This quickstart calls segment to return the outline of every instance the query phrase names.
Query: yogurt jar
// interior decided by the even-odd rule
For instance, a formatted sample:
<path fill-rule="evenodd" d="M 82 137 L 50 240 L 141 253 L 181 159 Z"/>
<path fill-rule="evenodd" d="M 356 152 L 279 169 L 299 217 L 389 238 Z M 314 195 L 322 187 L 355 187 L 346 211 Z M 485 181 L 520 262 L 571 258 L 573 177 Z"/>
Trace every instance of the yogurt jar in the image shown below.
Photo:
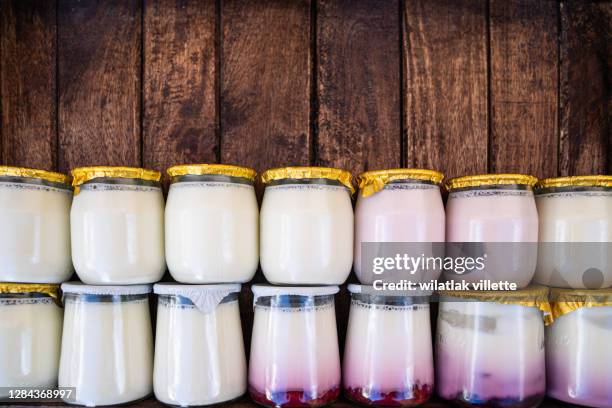
<path fill-rule="evenodd" d="M 612 176 L 594 175 L 590 176 L 564 177 L 541 180 L 536 187 L 536 200 L 539 216 L 539 246 L 537 267 L 534 282 L 555 287 L 581 289 L 596 289 L 612 287 Z"/>
<path fill-rule="evenodd" d="M 246 362 L 238 302 L 239 285 L 193 285 L 155 284 L 154 291 L 158 296 L 157 322 L 154 367 L 154 390 L 156 398 L 165 404 L 184 407 L 208 405 L 230 401 L 243 395 L 247 388 Z"/>
<path fill-rule="evenodd" d="M 350 172 L 337 169 L 317 167 L 288 167 L 264 171 L 262 181 L 266 186 L 261 209 L 260 230 L 261 247 L 260 252 L 261 266 L 266 279 L 272 284 L 303 285 L 330 285 L 343 283 L 350 273 L 353 257 L 353 213 L 351 199 L 352 188 Z"/>
<path fill-rule="evenodd" d="M 57 303 L 59 287 L 55 285 L 43 284 L 28 284 L 0 283 L 0 401 L 9 397 L 6 387 L 15 388 L 31 387 L 36 388 L 54 388 L 57 384 L 57 373 L 59 364 L 62 322 L 62 310 Z"/>
<path fill-rule="evenodd" d="M 441 273 L 441 269 L 424 269 L 418 270 L 396 269 L 379 272 L 373 266 L 374 258 L 386 254 L 392 256 L 400 252 L 414 257 L 427 256 L 442 256 L 445 242 L 445 213 L 440 190 L 440 184 L 445 176 L 441 173 L 433 170 L 416 169 L 393 169 L 365 172 L 358 176 L 360 189 L 355 210 L 354 270 L 360 282 L 364 284 L 371 284 L 378 279 L 388 282 L 398 282 L 404 280 L 423 282 L 437 279 Z"/>
<path fill-rule="evenodd" d="M 343 365 L 343 385 L 346 397 L 355 402 L 371 406 L 413 406 L 426 402 L 432 394 L 434 379 L 432 345 L 430 321 L 429 297 L 410 292 L 390 291 L 375 291 L 371 286 L 349 285 L 348 289 L 351 293 L 351 302 Z"/>
<path fill-rule="evenodd" d="M 547 299 L 548 291 L 545 287 L 533 286 L 526 289 L 514 291 L 450 291 L 441 293 L 436 340 L 436 380 L 438 394 L 443 398 L 465 406 L 495 406 L 528 408 L 538 406 L 546 393 L 544 334 L 544 322 L 551 322 L 550 306 Z"/>
<path fill-rule="evenodd" d="M 546 328 L 547 391 L 549 396 L 572 404 L 601 408 L 612 408 L 612 349 L 609 344 L 612 337 L 612 289 L 585 290 L 552 289 L 552 309 L 555 319 L 553 324 Z"/>
<path fill-rule="evenodd" d="M 125 285 L 150 283 L 159 281 L 165 272 L 164 243 L 164 202 L 160 182 L 160 173 L 156 171 L 129 167 L 83 167 L 72 170 L 75 193 L 70 214 L 72 241 L 72 260 L 79 278 L 85 283 L 93 285 Z"/>
<path fill-rule="evenodd" d="M 334 305 L 334 296 L 338 291 L 338 286 L 312 287 L 275 287 L 255 284 L 252 288 L 254 295 L 254 318 L 249 367 L 249 389 L 252 400 L 260 404 L 273 407 L 318 407 L 332 403 L 339 396 L 341 373 Z"/>
<path fill-rule="evenodd" d="M 257 269 L 259 258 L 259 212 L 253 183 L 256 175 L 254 170 L 237 166 L 215 164 L 177 165 L 167 171 L 172 178 L 165 210 L 166 261 L 171 275 L 177 282 L 194 284 L 201 283 L 246 282 L 252 279 Z"/>
<path fill-rule="evenodd" d="M 152 382 L 153 374 L 153 347 L 152 330 L 148 299 L 151 289 L 151 285 L 113 286 L 91 286 L 72 282 L 62 284 L 65 309 L 58 383 L 59 387 L 74 387 L 75 391 L 66 402 L 87 406 L 101 406 L 122 404 L 142 399 L 150 395 L 153 390 Z"/>
<path fill-rule="evenodd" d="M 69 279 L 72 273 L 72 264 L 70 256 L 70 230 L 69 217 L 72 194 L 68 176 L 63 174 L 34 169 L 4 166 L 0 166 L 0 223 L 2 230 L 0 237 L 0 282 L 60 283 Z"/>
<path fill-rule="evenodd" d="M 534 199 L 533 188 L 537 180 L 534 176 L 515 174 L 489 174 L 485 175 L 467 176 L 451 179 L 446 183 L 449 193 L 446 210 L 446 257 L 456 260 L 469 259 L 474 261 L 458 268 L 459 263 L 454 263 L 453 268 L 445 269 L 444 277 L 449 281 L 476 284 L 483 280 L 495 283 L 506 283 L 515 285 L 519 289 L 527 286 L 531 281 L 535 272 L 537 257 L 538 227 L 538 215 Z"/>

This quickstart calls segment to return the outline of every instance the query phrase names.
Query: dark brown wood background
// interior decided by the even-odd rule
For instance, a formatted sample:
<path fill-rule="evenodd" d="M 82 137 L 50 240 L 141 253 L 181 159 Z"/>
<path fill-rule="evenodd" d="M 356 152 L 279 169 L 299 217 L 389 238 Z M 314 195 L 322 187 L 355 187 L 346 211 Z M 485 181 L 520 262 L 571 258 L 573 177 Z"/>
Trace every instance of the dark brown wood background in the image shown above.
<path fill-rule="evenodd" d="M 98 164 L 140 166 L 162 170 L 175 163 L 218 162 L 250 166 L 260 171 L 273 166 L 314 165 L 342 167 L 357 173 L 363 170 L 408 166 L 439 169 L 449 176 L 490 172 L 526 172 L 540 177 L 612 172 L 611 122 L 612 2 L 509 0 L 209 0 L 0 0 L 0 163 L 66 171 L 77 166 Z M 252 318 L 249 291 L 246 287 L 242 297 L 242 311 L 248 345 Z M 340 337 L 343 342 L 349 300 L 344 290 L 338 299 Z"/>

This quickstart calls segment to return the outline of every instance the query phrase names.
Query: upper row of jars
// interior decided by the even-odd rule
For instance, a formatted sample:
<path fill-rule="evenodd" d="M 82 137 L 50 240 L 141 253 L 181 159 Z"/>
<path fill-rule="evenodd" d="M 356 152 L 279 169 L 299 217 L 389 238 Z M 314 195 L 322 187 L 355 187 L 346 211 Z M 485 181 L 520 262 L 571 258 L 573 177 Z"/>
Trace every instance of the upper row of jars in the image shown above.
<path fill-rule="evenodd" d="M 354 215 L 351 198 L 354 188 L 351 174 L 345 170 L 317 167 L 291 167 L 266 170 L 260 178 L 266 186 L 260 214 L 254 188 L 255 170 L 237 166 L 204 164 L 174 166 L 167 170 L 171 180 L 165 211 L 159 171 L 125 167 L 85 167 L 72 170 L 72 190 L 67 176 L 47 171 L 0 166 L 0 281 L 58 283 L 68 280 L 74 269 L 82 281 L 88 284 L 139 284 L 159 281 L 167 268 L 174 279 L 182 283 L 249 282 L 259 263 L 269 283 L 298 285 L 341 284 L 347 279 L 353 265 L 361 283 L 372 284 L 373 276 L 362 271 L 360 250 L 364 242 L 549 242 L 612 242 L 612 176 L 585 176 L 538 180 L 533 176 L 514 174 L 494 174 L 458 177 L 443 183 L 443 173 L 420 169 L 398 169 L 365 172 L 358 177 L 360 189 Z M 501 267 L 504 277 L 522 288 L 533 281 L 551 285 L 551 273 L 558 273 L 567 260 L 545 257 L 536 271 L 535 259 L 517 268 Z M 581 275 L 571 270 L 552 286 L 584 288 Z M 612 273 L 606 272 L 599 287 L 612 287 Z M 446 187 L 449 195 L 445 213 L 440 186 Z"/>

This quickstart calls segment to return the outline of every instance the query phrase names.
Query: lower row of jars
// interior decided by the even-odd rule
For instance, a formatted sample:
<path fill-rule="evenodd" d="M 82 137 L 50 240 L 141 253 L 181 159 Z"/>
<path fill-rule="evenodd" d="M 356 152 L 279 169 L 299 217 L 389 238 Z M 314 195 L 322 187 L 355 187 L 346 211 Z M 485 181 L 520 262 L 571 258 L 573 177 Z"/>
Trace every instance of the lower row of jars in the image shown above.
<path fill-rule="evenodd" d="M 255 308 L 248 375 L 238 303 L 239 285 L 190 286 L 170 284 L 155 284 L 158 301 L 155 348 L 150 318 L 149 297 L 151 286 L 102 287 L 70 283 L 63 285 L 63 311 L 54 291 L 39 285 L 20 285 L 22 289 L 0 284 L 0 380 L 0 401 L 3 387 L 75 387 L 75 394 L 69 402 L 88 406 L 115 405 L 146 398 L 153 392 L 162 403 L 180 406 L 208 405 L 238 399 L 248 389 L 252 399 L 267 406 L 298 407 L 318 407 L 335 401 L 343 388 L 347 399 L 374 406 L 411 406 L 427 401 L 434 390 L 434 362 L 430 323 L 429 298 L 423 294 L 379 293 L 366 286 L 350 285 L 351 305 L 342 372 L 342 378 L 333 298 L 339 287 L 289 287 L 253 286 Z M 445 399 L 473 406 L 536 407 L 547 393 L 554 398 L 593 407 L 612 407 L 612 347 L 612 303 L 606 300 L 597 307 L 581 307 L 561 315 L 545 329 L 545 319 L 550 311 L 537 305 L 546 289 L 535 287 L 512 294 L 537 296 L 508 302 L 494 294 L 490 299 L 471 300 L 449 293 L 440 299 L 436 340 L 435 381 L 438 394 Z"/>

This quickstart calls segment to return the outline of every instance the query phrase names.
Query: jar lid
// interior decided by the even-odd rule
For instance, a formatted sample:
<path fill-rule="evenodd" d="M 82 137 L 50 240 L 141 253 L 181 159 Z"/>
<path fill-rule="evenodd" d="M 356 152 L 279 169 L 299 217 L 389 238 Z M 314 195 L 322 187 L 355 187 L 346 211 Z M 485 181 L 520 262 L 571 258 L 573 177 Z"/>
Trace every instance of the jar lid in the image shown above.
<path fill-rule="evenodd" d="M 64 293 L 96 295 L 131 295 L 148 294 L 152 292 L 152 285 L 147 284 L 139 285 L 111 286 L 93 285 L 89 285 L 79 282 L 69 282 L 61 284 L 61 288 Z"/>
<path fill-rule="evenodd" d="M 266 184 L 274 180 L 293 179 L 327 179 L 337 181 L 346 186 L 353 194 L 355 190 L 352 181 L 352 177 L 351 173 L 345 170 L 335 168 L 319 167 L 287 167 L 283 168 L 276 168 L 267 170 L 262 173 L 261 178 L 262 183 Z"/>
<path fill-rule="evenodd" d="M 418 180 L 431 182 L 435 184 L 440 184 L 444 178 L 444 174 L 435 170 L 421 169 L 406 168 L 404 169 L 395 169 L 368 171 L 360 174 L 357 178 L 362 197 L 367 197 L 383 189 L 385 185 L 391 182 L 399 180 Z"/>
<path fill-rule="evenodd" d="M 255 298 L 265 296 L 287 295 L 308 296 L 318 296 L 333 295 L 339 292 L 339 286 L 309 286 L 299 287 L 263 285 L 253 285 L 252 290 Z"/>
<path fill-rule="evenodd" d="M 215 310 L 224 298 L 230 294 L 240 292 L 241 284 L 225 284 L 203 285 L 186 285 L 167 283 L 159 283 L 154 285 L 154 293 L 161 295 L 176 295 L 184 297 L 190 300 L 202 313 L 207 314 Z"/>
<path fill-rule="evenodd" d="M 531 285 L 523 289 L 510 291 L 463 291 L 459 290 L 441 291 L 438 292 L 440 296 L 446 296 L 455 298 L 466 299 L 481 302 L 491 302 L 503 304 L 518 305 L 529 307 L 535 307 L 542 311 L 545 324 L 551 324 L 553 319 L 551 312 L 551 307 L 548 298 L 549 290 L 547 287 L 538 285 Z"/>
<path fill-rule="evenodd" d="M 391 296 L 410 297 L 428 297 L 432 295 L 434 291 L 418 290 L 376 290 L 373 286 L 369 285 L 349 284 L 348 287 L 349 292 L 356 294 L 391 297 Z"/>
<path fill-rule="evenodd" d="M 582 176 L 563 177 L 542 179 L 536 184 L 536 188 L 539 189 L 561 187 L 612 187 L 612 175 L 586 175 Z"/>
<path fill-rule="evenodd" d="M 47 181 L 57 183 L 65 184 L 70 185 L 70 177 L 62 173 L 48 171 L 23 167 L 0 166 L 0 176 L 18 177 L 29 178 L 33 178 Z"/>
<path fill-rule="evenodd" d="M 553 288 L 551 291 L 551 305 L 553 318 L 557 318 L 580 308 L 583 308 L 612 306 L 612 288 L 591 290 L 585 289 L 576 290 L 574 289 L 567 289 Z"/>
<path fill-rule="evenodd" d="M 450 191 L 457 189 L 464 188 L 476 187 L 494 185 L 526 185 L 532 187 L 535 185 L 538 180 L 536 177 L 530 175 L 520 174 L 483 174 L 481 175 L 473 175 L 454 178 L 447 181 L 446 188 Z"/>
<path fill-rule="evenodd" d="M 77 187 L 87 182 L 97 178 L 119 178 L 136 179 L 159 182 L 161 178 L 161 173 L 157 171 L 148 169 L 141 168 L 114 166 L 93 166 L 89 167 L 84 167 L 74 168 L 71 172 L 73 177 L 72 186 Z"/>
<path fill-rule="evenodd" d="M 257 173 L 254 169 L 234 165 L 220 164 L 186 164 L 184 165 L 179 165 L 173 166 L 167 169 L 167 174 L 172 177 L 187 175 L 223 175 L 233 177 L 239 177 L 254 181 Z"/>
<path fill-rule="evenodd" d="M 59 284 L 39 284 L 17 283 L 0 283 L 0 294 L 22 294 L 35 293 L 44 294 L 49 296 L 57 300 L 59 296 Z"/>

